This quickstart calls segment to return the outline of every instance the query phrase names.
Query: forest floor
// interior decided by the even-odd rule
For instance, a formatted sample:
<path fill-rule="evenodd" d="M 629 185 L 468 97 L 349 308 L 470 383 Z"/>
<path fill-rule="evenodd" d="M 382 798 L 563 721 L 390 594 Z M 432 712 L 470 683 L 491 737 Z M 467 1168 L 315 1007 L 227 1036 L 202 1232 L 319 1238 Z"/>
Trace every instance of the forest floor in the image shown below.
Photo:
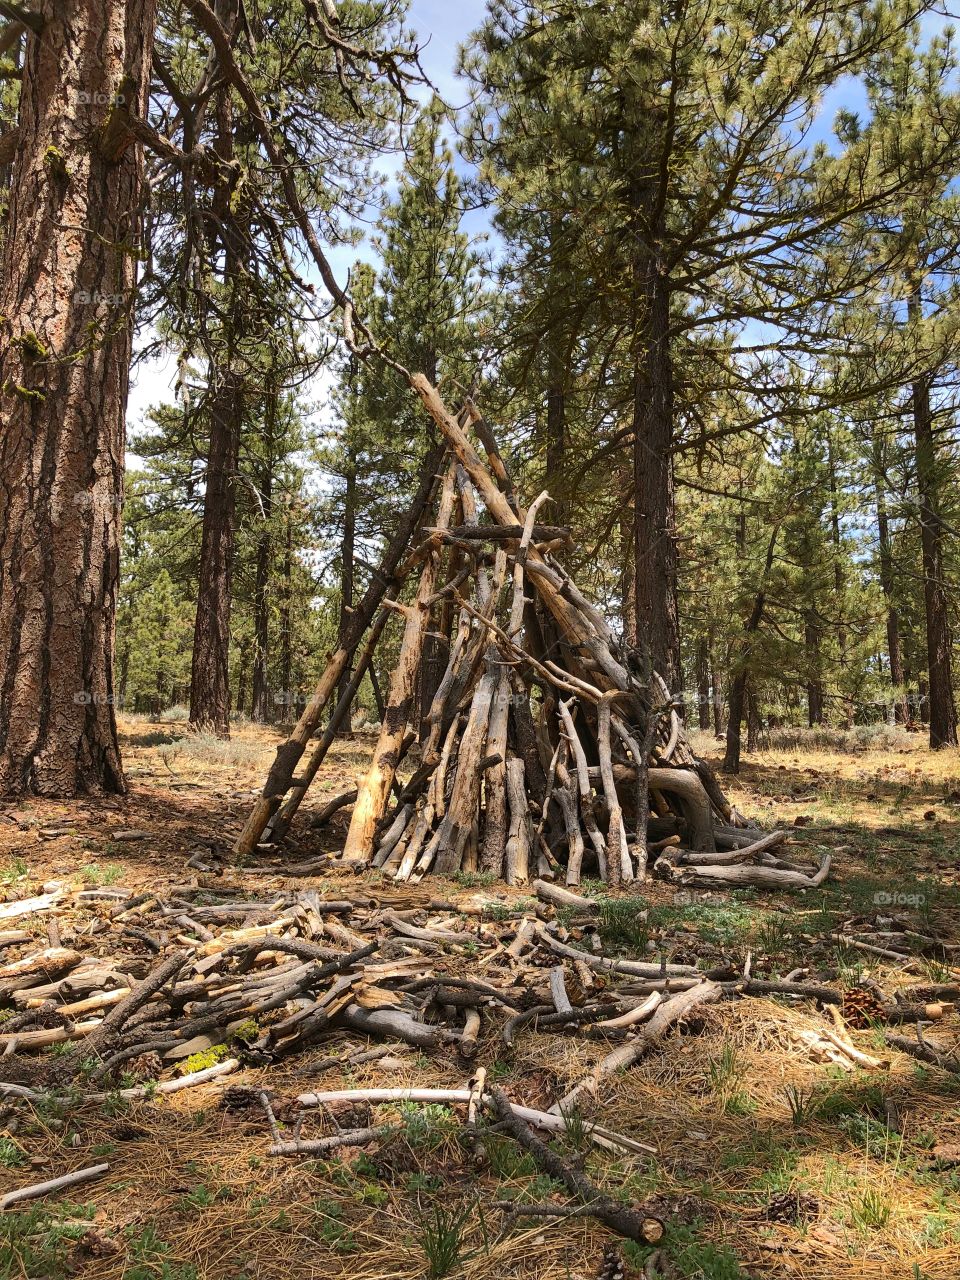
<path fill-rule="evenodd" d="M 528 1221 L 504 1236 L 491 1199 L 547 1200 L 557 1189 L 511 1143 L 490 1140 L 482 1168 L 458 1140 L 462 1121 L 442 1108 L 428 1108 L 399 1165 L 356 1150 L 326 1162 L 269 1158 L 264 1118 L 222 1108 L 222 1085 L 215 1083 L 161 1099 L 72 1109 L 55 1102 L 0 1111 L 0 1193 L 104 1159 L 110 1172 L 70 1198 L 0 1215 L 0 1278 L 81 1276 L 109 1280 L 271 1280 L 289 1277 L 417 1280 L 432 1276 L 594 1280 L 610 1235 L 588 1218 Z M 855 1045 L 884 1059 L 882 1071 L 843 1070 L 814 1060 L 799 1033 L 832 1025 L 810 1002 L 749 998 L 708 1007 L 694 1026 L 602 1089 L 604 1123 L 654 1148 L 657 1154 L 616 1161 L 606 1152 L 590 1153 L 586 1166 L 596 1183 L 639 1200 L 656 1194 L 670 1207 L 666 1252 L 677 1277 L 800 1277 L 810 1280 L 955 1280 L 960 1270 L 960 1079 L 887 1048 L 877 1028 L 850 1031 Z M 749 758 L 739 779 L 724 784 L 739 809 L 768 829 L 792 826 L 790 856 L 815 863 L 825 848 L 833 854 L 834 875 L 816 894 L 764 894 L 749 890 L 686 894 L 656 880 L 643 887 L 644 903 L 603 907 L 600 930 L 605 952 L 636 956 L 654 939 L 682 963 L 754 956 L 754 970 L 782 976 L 797 966 L 849 986 L 869 974 L 890 994 L 910 981 L 951 982 L 959 973 L 942 962 L 918 959 L 905 968 L 828 942 L 829 934 L 849 919 L 894 915 L 919 931 L 960 943 L 960 757 L 927 752 L 918 738 L 879 750 L 767 750 Z M 226 853 L 264 776 L 279 735 L 242 725 L 229 743 L 187 736 L 181 724 L 129 719 L 122 726 L 130 795 L 109 801 L 68 804 L 32 800 L 0 808 L 0 899 L 24 898 L 50 879 L 139 890 L 200 882 L 215 902 L 218 887 L 243 885 L 251 895 L 304 884 L 224 861 L 217 876 L 191 871 L 184 863 L 197 848 Z M 246 1066 L 222 1083 L 267 1086 L 282 1097 L 304 1089 L 391 1084 L 463 1087 L 470 1070 L 454 1056 L 390 1048 L 389 1071 L 373 1063 L 311 1076 L 311 1063 L 366 1043 L 344 1030 L 309 1054 L 264 1067 Z M 510 1053 L 490 1018 L 476 1060 L 517 1101 L 545 1108 L 606 1052 L 601 1041 L 524 1031 Z M 348 784 L 365 763 L 372 739 L 360 734 L 330 755 L 309 798 L 313 808 Z M 343 812 L 318 833 L 299 826 L 297 857 L 337 848 L 346 827 Z M 428 886 L 449 900 L 484 890 L 513 906 L 524 894 L 462 877 Z M 336 872 L 308 885 L 334 896 L 364 884 L 375 894 L 380 874 Z M 428 1260 L 451 1235 L 460 1238 L 452 1271 Z M 960 1040 L 960 1020 L 950 1008 L 935 1032 L 946 1044 Z M 624 1250 L 627 1276 L 641 1276 L 648 1251 L 631 1245 Z M 46 945 L 45 920 L 37 915 L 26 925 Z M 710 738 L 697 745 L 710 757 L 720 749 Z"/>

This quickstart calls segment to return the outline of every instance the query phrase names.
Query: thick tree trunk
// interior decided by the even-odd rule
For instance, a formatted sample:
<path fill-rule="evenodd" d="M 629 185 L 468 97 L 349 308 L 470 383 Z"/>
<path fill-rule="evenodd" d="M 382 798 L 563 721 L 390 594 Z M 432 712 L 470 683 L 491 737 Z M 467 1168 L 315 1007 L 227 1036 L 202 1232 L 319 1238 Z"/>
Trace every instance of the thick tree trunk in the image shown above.
<path fill-rule="evenodd" d="M 636 600 L 633 569 L 634 559 L 633 508 L 632 500 L 625 496 L 621 501 L 619 520 L 619 556 L 621 568 L 620 581 L 620 591 L 622 603 L 623 635 L 624 642 L 631 648 L 637 649 Z M 619 491 L 625 495 L 630 494 L 632 487 L 632 475 L 629 466 L 625 465 L 616 473 Z"/>
<path fill-rule="evenodd" d="M 142 164 L 139 148 L 104 124 L 144 109 L 155 14 L 153 0 L 81 0 L 69 6 L 43 0 L 32 7 L 43 19 L 43 34 L 27 36 L 0 290 L 0 793 L 73 794 L 125 790 L 116 730 L 113 661 L 123 475 L 123 451 Z"/>
<path fill-rule="evenodd" d="M 293 500 L 288 496 L 285 502 L 285 516 L 279 616 L 279 668 L 278 673 L 280 689 L 274 709 L 274 719 L 279 706 L 292 705 L 293 698 L 292 685 L 292 629 L 294 517 Z"/>
<path fill-rule="evenodd" d="M 644 271 L 643 336 L 644 349 L 638 356 L 634 374 L 633 439 L 634 539 L 634 586 L 636 621 L 639 645 L 648 647 L 653 667 L 662 677 L 672 693 L 679 690 L 681 679 L 677 593 L 677 558 L 675 536 L 675 501 L 672 448 L 673 442 L 673 374 L 669 340 L 669 285 L 652 256 Z"/>
<path fill-rule="evenodd" d="M 679 692 L 682 681 L 677 593 L 677 563 L 673 461 L 674 393 L 670 329 L 671 285 L 661 260 L 661 245 L 666 234 L 662 201 L 655 181 L 649 175 L 652 163 L 645 136 L 653 118 L 646 106 L 636 105 L 646 119 L 644 126 L 636 124 L 634 170 L 629 189 L 633 244 L 632 280 L 633 334 L 633 408 L 634 588 L 638 647 L 648 652 L 651 664 L 673 694 Z"/>
<path fill-rule="evenodd" d="M 957 719 L 953 688 L 951 651 L 952 641 L 948 613 L 948 601 L 944 574 L 943 531 L 939 496 L 940 478 L 933 426 L 929 379 L 922 378 L 913 383 L 912 392 L 925 606 L 929 703 L 929 742 L 933 749 L 958 745 Z M 915 293 L 910 302 L 911 314 L 918 317 L 920 310 L 919 294 Z"/>
<path fill-rule="evenodd" d="M 348 443 L 344 471 L 344 495 L 343 526 L 340 550 L 340 600 L 338 630 L 338 643 L 342 644 L 348 630 L 354 603 L 355 589 L 355 571 L 357 483 L 355 454 L 352 445 Z M 351 681 L 352 671 L 352 661 L 345 667 L 338 686 L 338 698 L 342 696 Z"/>
<path fill-rule="evenodd" d="M 879 574 L 886 610 L 886 629 L 890 682 L 893 693 L 895 723 L 905 725 L 909 719 L 907 707 L 905 677 L 899 622 L 899 613 L 895 600 L 894 592 L 892 540 L 890 533 L 883 467 L 878 465 L 875 473 Z"/>
<path fill-rule="evenodd" d="M 254 638 L 251 718 L 260 723 L 266 723 L 270 717 L 268 668 L 269 654 L 269 606 L 273 552 L 272 544 L 273 490 L 278 399 L 276 384 L 268 388 L 264 409 L 264 455 L 260 479 L 261 526 L 257 544 L 254 591 Z"/>
<path fill-rule="evenodd" d="M 237 373 L 228 366 L 220 375 L 222 381 L 214 392 L 210 409 L 209 438 L 201 543 L 197 608 L 192 661 L 190 723 L 195 728 L 229 737 L 230 727 L 229 657 L 232 586 L 235 535 L 236 479 L 239 450 L 239 420 L 243 410 L 243 397 Z"/>

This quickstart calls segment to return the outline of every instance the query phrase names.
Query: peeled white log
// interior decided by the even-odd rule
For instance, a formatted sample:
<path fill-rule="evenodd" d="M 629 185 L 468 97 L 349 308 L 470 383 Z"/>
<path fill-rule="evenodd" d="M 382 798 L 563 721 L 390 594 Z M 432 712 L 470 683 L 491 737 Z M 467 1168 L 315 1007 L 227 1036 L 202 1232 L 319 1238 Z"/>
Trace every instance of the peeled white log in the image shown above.
<path fill-rule="evenodd" d="M 16 1204 L 38 1198 L 50 1193 L 67 1189 L 101 1176 L 111 1168 L 108 1163 L 97 1164 L 63 1176 L 12 1191 L 0 1197 L 0 1212 Z"/>
<path fill-rule="evenodd" d="M 512 757 L 507 761 L 506 778 L 510 818 L 509 834 L 506 844 L 505 877 L 509 885 L 526 884 L 529 873 L 530 834 L 529 808 L 525 786 L 525 766 L 521 757 Z"/>

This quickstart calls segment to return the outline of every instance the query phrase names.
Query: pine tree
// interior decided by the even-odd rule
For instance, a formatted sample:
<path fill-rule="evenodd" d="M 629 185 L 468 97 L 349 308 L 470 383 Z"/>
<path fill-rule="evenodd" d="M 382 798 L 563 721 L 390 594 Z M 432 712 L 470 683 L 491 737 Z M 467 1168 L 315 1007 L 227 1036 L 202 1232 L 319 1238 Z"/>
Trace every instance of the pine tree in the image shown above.
<path fill-rule="evenodd" d="M 108 0 L 67 6 L 42 4 L 23 28 L 22 80 L 15 127 L 8 218 L 0 276 L 0 681 L 0 793 L 70 794 L 125 790 L 116 730 L 113 653 L 120 542 L 124 426 L 132 335 L 132 301 L 137 272 L 142 153 L 114 128 L 123 111 L 144 112 L 155 14 L 152 0 Z"/>
<path fill-rule="evenodd" d="M 618 4 L 501 0 L 473 42 L 464 64 L 481 89 L 475 148 L 488 153 L 487 175 L 511 211 L 519 198 L 566 230 L 568 251 L 577 266 L 577 325 L 605 355 L 598 365 L 604 397 L 619 418 L 612 437 L 631 442 L 635 603 L 638 638 L 672 686 L 680 682 L 674 458 L 679 443 L 703 419 L 703 369 L 713 390 L 743 388 L 748 373 L 754 392 L 781 384 L 783 371 L 768 345 L 742 334 L 747 319 L 779 326 L 779 344 L 803 352 L 822 340 L 831 297 L 862 294 L 877 277 L 878 263 L 842 261 L 834 246 L 837 228 L 865 208 L 889 207 L 908 186 L 918 167 L 897 148 L 903 122 L 880 117 L 839 150 L 808 148 L 803 137 L 824 92 L 842 76 L 867 70 L 881 51 L 899 44 L 907 10 L 893 5 L 867 12 L 857 5 L 821 5 L 799 12 L 770 3 L 747 14 L 727 0 L 704 6 L 653 6 L 641 0 Z M 930 160 L 943 173 L 956 158 L 957 130 L 948 122 L 931 135 Z M 537 288 L 538 276 L 527 270 L 517 290 Z M 757 402 L 742 396 L 746 428 Z"/>

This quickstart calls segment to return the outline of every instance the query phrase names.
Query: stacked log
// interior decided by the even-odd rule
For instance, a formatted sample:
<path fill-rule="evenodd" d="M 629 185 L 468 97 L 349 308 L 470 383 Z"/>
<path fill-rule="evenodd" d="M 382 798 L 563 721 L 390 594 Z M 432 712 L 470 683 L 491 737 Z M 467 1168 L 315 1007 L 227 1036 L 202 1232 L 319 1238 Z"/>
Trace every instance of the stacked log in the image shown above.
<path fill-rule="evenodd" d="M 446 453 L 433 478 L 439 494 L 431 523 L 422 483 L 410 552 L 405 560 L 392 543 L 389 584 L 396 589 L 381 592 L 359 666 L 368 665 L 387 611 L 401 611 L 405 624 L 378 740 L 368 770 L 359 782 L 343 856 L 350 863 L 375 866 L 401 881 L 416 883 L 427 873 L 487 872 L 512 884 L 559 876 L 575 887 L 585 875 L 606 881 L 612 890 L 645 877 L 651 850 L 650 822 L 673 821 L 679 844 L 705 856 L 716 851 L 715 828 L 743 822 L 732 810 L 706 763 L 697 759 L 684 735 L 675 699 L 638 649 L 630 649 L 578 588 L 563 563 L 573 547 L 569 530 L 540 521 L 549 494 L 543 493 L 524 511 L 490 430 L 469 400 L 455 419 L 429 381 L 415 374 L 411 382 L 446 441 Z M 238 852 L 251 852 L 263 838 L 274 842 L 284 834 L 336 729 L 328 728 L 299 779 L 291 772 L 335 684 L 326 673 L 311 707 L 313 725 L 302 723 L 279 753 L 262 798 L 237 844 Z M 427 635 L 438 636 L 448 661 L 430 706 L 413 713 Z M 416 564 L 419 583 L 402 604 L 398 589 Z M 334 711 L 334 724 L 342 722 L 356 676 Z M 343 645 L 331 661 L 341 675 L 352 658 Z M 467 438 L 470 426 L 484 443 L 486 463 Z M 398 776 L 405 756 L 415 764 L 404 784 Z M 351 643 L 358 648 L 364 632 L 356 628 Z"/>

